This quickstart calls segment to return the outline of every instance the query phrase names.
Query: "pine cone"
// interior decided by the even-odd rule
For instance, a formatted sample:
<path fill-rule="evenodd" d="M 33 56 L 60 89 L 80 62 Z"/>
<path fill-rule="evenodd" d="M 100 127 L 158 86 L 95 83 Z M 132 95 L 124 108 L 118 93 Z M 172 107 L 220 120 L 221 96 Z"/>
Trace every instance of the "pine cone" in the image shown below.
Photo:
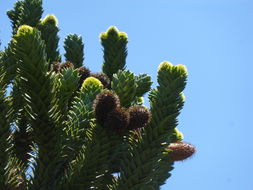
<path fill-rule="evenodd" d="M 173 161 L 182 161 L 192 156 L 196 151 L 195 147 L 193 145 L 183 142 L 177 141 L 179 142 L 172 143 L 167 147 L 173 151 L 169 153 L 170 159 Z"/>

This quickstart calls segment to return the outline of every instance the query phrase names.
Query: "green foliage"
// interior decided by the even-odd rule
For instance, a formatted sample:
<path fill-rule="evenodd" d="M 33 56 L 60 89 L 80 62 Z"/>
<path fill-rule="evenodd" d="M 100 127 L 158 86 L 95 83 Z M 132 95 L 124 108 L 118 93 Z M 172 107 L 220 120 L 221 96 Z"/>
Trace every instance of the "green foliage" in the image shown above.
<path fill-rule="evenodd" d="M 48 15 L 42 20 L 41 20 L 37 27 L 41 32 L 41 38 L 45 41 L 46 47 L 46 52 L 49 62 L 54 61 L 60 61 L 60 57 L 58 47 L 59 38 L 58 35 L 57 36 L 59 30 L 57 24 L 58 26 L 58 23 L 57 18 L 53 15 Z"/>
<path fill-rule="evenodd" d="M 70 106 L 70 101 L 73 99 L 74 93 L 77 89 L 78 82 L 79 80 L 78 71 L 73 69 L 74 68 L 65 68 L 67 69 L 63 69 L 61 73 L 57 75 L 56 80 L 57 78 L 58 83 L 56 83 L 57 85 L 57 90 L 56 94 L 57 98 L 58 109 L 60 112 L 60 123 L 65 121 L 67 118 L 68 111 Z"/>
<path fill-rule="evenodd" d="M 78 68 L 82 66 L 83 65 L 84 57 L 84 45 L 82 41 L 82 37 L 75 34 L 71 34 L 67 36 L 64 42 L 64 48 L 66 52 L 64 55 L 65 55 L 66 61 L 72 62 L 74 64 L 75 68 Z"/>
<path fill-rule="evenodd" d="M 58 160 L 60 150 L 59 133 L 56 125 L 57 119 L 56 113 L 52 113 L 52 106 L 54 93 L 53 82 L 53 76 L 51 73 L 47 73 L 48 67 L 48 62 L 46 61 L 45 44 L 42 40 L 38 30 L 26 25 L 22 25 L 18 30 L 17 33 L 14 37 L 14 50 L 18 60 L 18 70 L 21 80 L 20 84 L 27 106 L 27 113 L 29 116 L 34 134 L 34 139 L 37 143 L 39 151 L 38 159 L 36 158 L 37 162 L 35 168 L 35 172 L 32 181 L 31 189 L 37 189 L 41 188 L 48 189 L 53 183 L 54 179 L 46 177 L 49 176 L 54 177 L 54 166 Z M 39 181 L 46 180 L 46 184 L 41 187 Z M 45 163 L 49 163 L 46 166 Z"/>
<path fill-rule="evenodd" d="M 140 190 L 147 189 L 158 190 L 170 175 L 174 161 L 183 160 L 190 156 L 196 151 L 192 145 L 182 142 L 184 136 L 178 129 L 178 122 L 177 118 L 184 103 L 183 93 L 188 75 L 185 66 L 181 65 L 175 66 L 168 62 L 161 63 L 158 69 L 158 86 L 151 89 L 152 82 L 151 77 L 146 74 L 136 75 L 126 69 L 127 44 L 128 40 L 127 35 L 115 27 L 111 27 L 99 36 L 103 47 L 104 60 L 101 73 L 92 73 L 87 67 L 82 67 L 84 58 L 82 37 L 75 35 L 68 35 L 64 43 L 66 63 L 62 63 L 58 45 L 59 40 L 58 31 L 58 22 L 55 16 L 49 15 L 42 20 L 42 0 L 20 0 L 15 3 L 13 10 L 7 12 L 12 24 L 13 32 L 12 39 L 4 51 L 0 53 L 0 190 L 81 190 L 86 189 L 109 190 Z M 150 108 L 143 106 L 143 96 L 149 92 Z"/>
<path fill-rule="evenodd" d="M 112 26 L 105 32 L 100 34 L 101 43 L 104 49 L 104 62 L 102 68 L 103 71 L 111 80 L 114 74 L 118 72 L 120 70 L 125 70 L 127 51 L 127 46 L 126 48 L 127 42 L 128 42 L 126 33 L 120 32 L 119 31 L 116 27 Z"/>
<path fill-rule="evenodd" d="M 10 19 L 12 23 L 13 35 L 15 34 L 19 27 L 19 26 L 24 25 L 28 25 L 33 27 L 37 26 L 41 18 L 43 11 L 42 4 L 42 0 L 18 0 L 15 4 L 13 10 L 8 11 L 7 14 Z"/>
<path fill-rule="evenodd" d="M 136 92 L 138 86 L 137 85 L 134 74 L 129 71 L 121 71 L 121 70 L 117 72 L 119 73 L 113 75 L 112 84 L 111 83 L 112 88 L 118 95 L 120 99 L 121 105 L 124 107 L 129 107 L 134 99 Z"/>
<path fill-rule="evenodd" d="M 151 77 L 146 74 L 141 74 L 137 76 L 135 76 L 135 80 L 137 84 L 137 87 L 135 96 L 140 97 L 144 95 L 146 93 L 150 91 L 152 83 L 151 78 Z"/>
<path fill-rule="evenodd" d="M 16 31 L 20 25 L 19 22 L 19 17 L 22 11 L 23 11 L 23 7 L 24 1 L 17 1 L 14 5 L 13 10 L 11 10 L 7 11 L 7 14 L 10 20 L 11 20 L 13 33 L 14 35 L 16 32 Z"/>
<path fill-rule="evenodd" d="M 6 171 L 6 167 L 8 163 L 8 157 L 9 159 L 7 152 L 9 145 L 8 138 L 10 135 L 10 131 L 8 118 L 5 117 L 8 115 L 8 106 L 7 101 L 5 97 L 5 90 L 6 84 L 4 80 L 4 78 L 6 74 L 6 72 L 4 72 L 2 68 L 0 68 L 1 73 L 0 78 L 0 111 L 1 109 L 0 118 L 0 163 L 0 187 L 2 188 L 6 188 L 7 186 L 7 176 L 5 175 Z"/>
<path fill-rule="evenodd" d="M 122 174 L 115 185 L 114 183 L 113 189 L 122 189 L 120 190 L 129 189 L 136 190 L 149 185 L 155 189 L 158 189 L 170 175 L 168 172 L 172 169 L 172 163 L 169 163 L 169 156 L 166 148 L 170 142 L 170 136 L 172 135 L 177 123 L 176 119 L 183 104 L 183 101 L 180 95 L 182 90 L 184 89 L 187 73 L 182 66 L 174 66 L 166 61 L 160 64 L 158 72 L 158 81 L 159 85 L 156 90 L 152 91 L 150 100 L 152 117 L 150 125 L 143 130 L 142 137 L 137 141 L 130 139 L 132 149 L 130 149 L 129 153 L 122 162 L 122 169 L 121 167 Z"/>
<path fill-rule="evenodd" d="M 6 84 L 9 84 L 15 77 L 15 75 L 17 67 L 16 61 L 13 53 L 12 50 L 11 51 L 13 45 L 11 41 L 6 49 L 5 50 L 2 54 L 0 59 L 2 68 L 4 69 L 2 70 L 6 72 L 6 73 L 4 77 Z"/>

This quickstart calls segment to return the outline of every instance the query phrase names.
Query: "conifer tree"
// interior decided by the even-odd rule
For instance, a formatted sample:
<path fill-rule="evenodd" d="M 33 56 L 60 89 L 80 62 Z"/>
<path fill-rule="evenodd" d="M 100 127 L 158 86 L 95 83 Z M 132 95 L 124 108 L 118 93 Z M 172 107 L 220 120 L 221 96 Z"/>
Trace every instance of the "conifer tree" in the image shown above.
<path fill-rule="evenodd" d="M 54 15 L 48 15 L 42 19 L 42 0 L 18 0 L 11 11 L 6 12 L 12 24 L 12 38 L 6 48 L 0 54 L 0 190 L 81 190 L 85 189 L 110 190 L 158 190 L 164 184 L 166 179 L 170 177 L 174 162 L 186 159 L 195 152 L 194 146 L 183 142 L 183 135 L 177 128 L 178 122 L 177 118 L 184 103 L 183 91 L 187 80 L 187 71 L 184 65 L 173 65 L 166 61 L 159 65 L 157 78 L 158 86 L 151 88 L 152 83 L 150 75 L 144 74 L 137 75 L 127 69 L 126 63 L 128 36 L 113 26 L 100 35 L 104 59 L 101 72 L 97 73 L 90 71 L 84 63 L 84 43 L 81 36 L 74 34 L 68 35 L 64 42 L 65 54 L 65 62 L 63 62 L 59 50 L 58 21 Z M 143 104 L 143 97 L 147 92 L 150 104 L 149 108 Z"/>

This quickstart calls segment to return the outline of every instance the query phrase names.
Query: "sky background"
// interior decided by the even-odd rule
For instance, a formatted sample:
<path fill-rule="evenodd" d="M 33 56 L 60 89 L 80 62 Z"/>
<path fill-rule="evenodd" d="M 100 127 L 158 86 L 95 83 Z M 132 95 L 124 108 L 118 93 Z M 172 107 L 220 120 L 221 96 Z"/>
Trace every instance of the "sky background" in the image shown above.
<path fill-rule="evenodd" d="M 64 53 L 62 46 L 64 38 L 70 33 L 76 33 L 82 35 L 85 43 L 85 65 L 94 71 L 100 71 L 102 60 L 102 49 L 98 36 L 110 26 L 115 25 L 122 31 L 127 32 L 129 39 L 128 49 L 127 68 L 136 73 L 148 73 L 156 82 L 157 69 L 160 62 L 167 60 L 176 65 L 183 64 L 187 66 L 189 73 L 187 88 L 184 92 L 186 96 L 186 102 L 179 119 L 179 129 L 184 133 L 185 141 L 194 144 L 197 148 L 197 152 L 192 158 L 185 161 L 176 163 L 171 177 L 161 189 L 166 190 L 252 190 L 253 186 L 252 172 L 253 168 L 253 145 L 252 140 L 253 126 L 252 122 L 253 72 L 253 1 L 247 0 L 129 0 L 125 1 L 113 0 L 94 0 L 90 1 L 80 0 L 65 1 L 61 0 L 44 0 L 44 15 L 51 13 L 55 14 L 59 20 L 61 53 Z M 0 38 L 2 42 L 1 50 L 8 43 L 11 33 L 11 26 L 5 12 L 13 7 L 14 0 L 0 0 Z"/>

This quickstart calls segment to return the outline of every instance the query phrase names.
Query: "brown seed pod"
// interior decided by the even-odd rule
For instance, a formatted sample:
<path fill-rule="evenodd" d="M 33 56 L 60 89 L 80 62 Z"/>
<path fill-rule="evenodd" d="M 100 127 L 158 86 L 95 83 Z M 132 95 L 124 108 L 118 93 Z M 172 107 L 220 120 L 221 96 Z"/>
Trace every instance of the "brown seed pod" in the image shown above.
<path fill-rule="evenodd" d="M 60 64 L 60 70 L 68 68 L 74 68 L 74 66 L 71 62 L 67 61 L 67 62 Z"/>
<path fill-rule="evenodd" d="M 127 128 L 129 130 L 131 130 L 141 128 L 146 126 L 149 122 L 151 117 L 150 112 L 146 107 L 137 105 L 139 106 L 134 106 L 129 108 L 128 111 L 130 119 L 129 124 Z"/>
<path fill-rule="evenodd" d="M 196 151 L 195 147 L 192 145 L 184 142 L 178 141 L 179 142 L 172 143 L 168 146 L 169 147 L 167 148 L 172 150 L 169 154 L 170 159 L 173 161 L 182 161 L 192 156 Z"/>
<path fill-rule="evenodd" d="M 79 69 L 78 67 L 78 71 L 80 76 L 79 83 L 79 87 L 81 87 L 83 82 L 86 78 L 90 77 L 90 70 L 88 68 L 84 67 L 80 67 Z"/>
<path fill-rule="evenodd" d="M 120 132 L 124 131 L 126 129 L 129 122 L 129 116 L 126 111 L 122 110 L 124 109 L 117 108 L 116 109 L 110 112 L 105 120 L 104 125 L 104 127 L 115 130 L 115 131 Z"/>
<path fill-rule="evenodd" d="M 104 87 L 110 89 L 110 80 L 106 74 L 104 73 L 92 73 L 91 76 L 97 78 L 99 80 L 100 80 Z"/>
<path fill-rule="evenodd" d="M 106 90 L 108 91 L 104 91 L 97 95 L 95 101 L 94 99 L 93 108 L 94 109 L 97 121 L 102 125 L 103 125 L 106 118 L 109 113 L 115 109 L 119 107 L 120 107 L 120 102 L 118 96 L 114 92 L 110 91 Z"/>

